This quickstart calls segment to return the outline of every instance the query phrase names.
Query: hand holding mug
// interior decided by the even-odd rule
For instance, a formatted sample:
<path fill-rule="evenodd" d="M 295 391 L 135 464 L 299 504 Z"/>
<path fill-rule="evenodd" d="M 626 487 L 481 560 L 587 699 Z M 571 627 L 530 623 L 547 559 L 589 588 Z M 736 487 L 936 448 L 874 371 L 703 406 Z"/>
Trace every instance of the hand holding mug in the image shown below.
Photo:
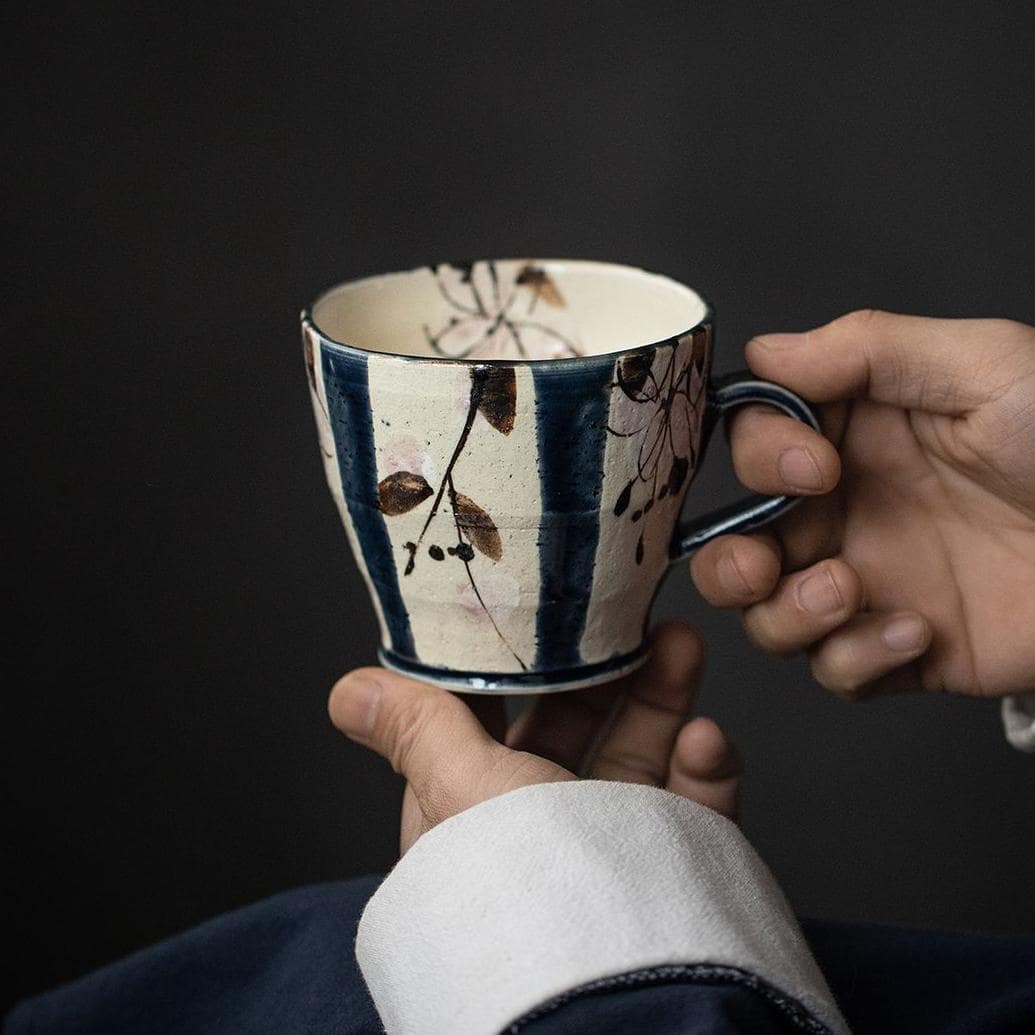
<path fill-rule="evenodd" d="M 849 698 L 908 688 L 991 696 L 1035 691 L 1035 328 L 1005 320 L 939 320 L 867 311 L 850 314 L 808 333 L 763 335 L 747 345 L 747 363 L 758 376 L 774 378 L 815 404 L 828 439 L 767 410 L 745 410 L 736 416 L 730 433 L 734 464 L 741 481 L 760 492 L 789 492 L 811 472 L 810 488 L 831 492 L 803 504 L 761 534 L 718 538 L 695 555 L 690 568 L 699 590 L 712 604 L 742 608 L 745 627 L 753 641 L 774 654 L 808 650 L 814 675 L 825 686 Z"/>
<path fill-rule="evenodd" d="M 715 723 L 705 718 L 691 718 L 703 653 L 700 637 L 682 622 L 668 622 L 654 631 L 648 660 L 642 668 L 604 686 L 540 697 L 509 731 L 505 731 L 501 698 L 476 697 L 468 704 L 450 692 L 381 668 L 360 669 L 342 678 L 330 693 L 329 716 L 340 731 L 386 758 L 407 780 L 402 814 L 400 843 L 403 854 L 425 830 L 473 805 L 526 785 L 572 780 L 577 776 L 657 785 L 734 818 L 740 773 L 738 755 Z"/>

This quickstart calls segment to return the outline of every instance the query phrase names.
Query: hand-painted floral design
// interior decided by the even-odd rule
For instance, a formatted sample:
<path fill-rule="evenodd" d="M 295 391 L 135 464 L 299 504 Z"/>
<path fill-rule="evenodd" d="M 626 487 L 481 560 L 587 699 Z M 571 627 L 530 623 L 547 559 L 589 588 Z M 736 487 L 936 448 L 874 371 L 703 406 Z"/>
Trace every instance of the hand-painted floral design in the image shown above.
<path fill-rule="evenodd" d="M 440 265 L 433 270 L 438 290 L 450 310 L 443 325 L 425 324 L 424 331 L 428 344 L 436 354 L 453 358 L 488 359 L 542 359 L 572 357 L 581 353 L 572 335 L 561 330 L 567 304 L 556 283 L 545 269 L 531 264 L 501 263 L 485 261 L 469 264 Z"/>
<path fill-rule="evenodd" d="M 525 672 L 528 666 L 514 651 L 499 627 L 471 568 L 478 553 L 493 562 L 501 560 L 503 549 L 501 536 L 490 514 L 479 504 L 458 490 L 454 478 L 454 468 L 464 449 L 478 413 L 497 431 L 506 436 L 512 432 L 516 418 L 516 375 L 512 366 L 471 366 L 469 398 L 465 420 L 443 476 L 436 491 L 421 472 L 401 469 L 393 471 L 380 481 L 378 486 L 379 508 L 386 517 L 409 513 L 432 499 L 427 517 L 416 540 L 403 544 L 408 556 L 403 575 L 412 575 L 428 533 L 436 517 L 447 509 L 452 518 L 452 527 L 447 534 L 456 540 L 444 546 L 437 542 L 427 543 L 426 552 L 431 561 L 440 562 L 453 557 L 463 565 L 470 590 L 460 601 L 469 607 L 466 598 L 472 594 L 478 606 L 488 618 L 500 640 Z M 492 593 L 490 601 L 500 594 Z"/>
<path fill-rule="evenodd" d="M 636 563 L 642 563 L 644 552 L 644 528 L 655 503 L 668 497 L 676 497 L 684 487 L 697 462 L 697 443 L 705 398 L 707 345 L 707 328 L 681 338 L 671 349 L 636 353 L 620 358 L 614 367 L 614 380 L 609 387 L 617 392 L 611 411 L 608 433 L 619 437 L 639 440 L 635 472 L 619 493 L 612 508 L 616 517 L 627 515 L 632 524 L 642 523 L 635 547 Z"/>

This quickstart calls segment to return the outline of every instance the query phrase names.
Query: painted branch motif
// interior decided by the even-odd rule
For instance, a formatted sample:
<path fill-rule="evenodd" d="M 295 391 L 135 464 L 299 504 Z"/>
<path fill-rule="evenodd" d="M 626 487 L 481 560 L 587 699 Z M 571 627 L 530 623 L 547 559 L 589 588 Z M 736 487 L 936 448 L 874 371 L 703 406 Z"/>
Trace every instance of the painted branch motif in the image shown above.
<path fill-rule="evenodd" d="M 641 525 L 635 547 L 636 564 L 642 563 L 644 555 L 644 529 L 656 502 L 679 494 L 697 463 L 697 440 L 705 399 L 707 330 L 683 337 L 665 356 L 659 351 L 636 353 L 620 358 L 614 367 L 614 380 L 608 387 L 620 392 L 613 407 L 608 432 L 614 436 L 639 440 L 635 472 L 619 493 L 613 506 L 613 514 L 619 518 L 627 514 L 631 523 Z"/>
<path fill-rule="evenodd" d="M 449 315 L 442 326 L 424 325 L 424 333 L 429 346 L 436 354 L 452 358 L 491 359 L 542 359 L 572 357 L 581 354 L 579 346 L 572 336 L 561 331 L 558 326 L 567 304 L 556 283 L 543 268 L 530 264 L 521 266 L 485 261 L 465 264 L 441 265 L 433 270 L 438 291 L 449 308 Z M 540 302 L 548 315 L 543 317 Z"/>
<path fill-rule="evenodd" d="M 455 558 L 463 564 L 468 581 L 480 608 L 488 618 L 500 640 L 525 672 L 528 666 L 516 653 L 500 629 L 482 594 L 472 566 L 478 553 L 492 562 L 500 561 L 503 551 L 502 542 L 498 529 L 490 515 L 483 507 L 457 489 L 453 470 L 465 447 L 478 413 L 497 431 L 506 436 L 513 431 L 516 418 L 516 374 L 511 366 L 471 366 L 468 407 L 463 426 L 436 492 L 421 473 L 405 470 L 393 471 L 378 483 L 379 510 L 387 517 L 411 512 L 433 497 L 432 503 L 417 539 L 404 544 L 408 557 L 403 573 L 404 577 L 413 574 L 423 544 L 436 517 L 448 510 L 452 520 L 452 527 L 447 534 L 456 539 L 444 548 L 437 541 L 427 544 L 427 554 L 433 561 L 444 562 L 447 556 Z"/>

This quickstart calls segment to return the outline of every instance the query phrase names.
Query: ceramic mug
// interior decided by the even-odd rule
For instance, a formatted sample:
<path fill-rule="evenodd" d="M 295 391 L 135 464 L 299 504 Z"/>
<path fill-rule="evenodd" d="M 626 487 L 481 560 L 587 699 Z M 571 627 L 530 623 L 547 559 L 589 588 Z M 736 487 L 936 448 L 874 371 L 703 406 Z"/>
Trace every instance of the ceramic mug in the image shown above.
<path fill-rule="evenodd" d="M 624 266 L 588 261 L 502 260 L 428 267 L 344 283 L 325 293 L 302 316 L 304 353 L 327 479 L 379 619 L 383 665 L 454 690 L 508 694 L 563 690 L 608 681 L 642 664 L 650 606 L 667 568 L 719 534 L 754 529 L 794 505 L 790 497 L 756 497 L 679 526 L 680 510 L 718 416 L 743 403 L 766 403 L 816 428 L 815 418 L 802 400 L 782 387 L 743 375 L 709 380 L 713 319 L 710 307 L 695 291 L 663 276 Z"/>

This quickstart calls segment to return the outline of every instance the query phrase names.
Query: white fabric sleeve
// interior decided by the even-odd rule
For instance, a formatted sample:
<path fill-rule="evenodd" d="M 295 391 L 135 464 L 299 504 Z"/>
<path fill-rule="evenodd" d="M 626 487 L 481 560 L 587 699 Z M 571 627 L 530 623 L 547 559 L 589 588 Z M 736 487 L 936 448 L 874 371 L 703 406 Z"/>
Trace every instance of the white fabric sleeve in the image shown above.
<path fill-rule="evenodd" d="M 1030 694 L 1023 696 L 1004 698 L 1002 704 L 1002 718 L 1007 739 L 1012 746 L 1022 751 L 1035 752 L 1035 695 Z"/>
<path fill-rule="evenodd" d="M 832 996 L 772 875 L 734 824 L 714 812 L 667 791 L 640 785 L 587 780 L 528 786 L 472 807 L 423 834 L 367 903 L 357 934 L 357 959 L 379 1013 L 389 1035 L 483 1035 L 498 1032 L 538 1006 L 591 981 L 664 965 L 709 964 L 734 968 L 756 976 L 834 1032 L 848 1031 Z"/>

